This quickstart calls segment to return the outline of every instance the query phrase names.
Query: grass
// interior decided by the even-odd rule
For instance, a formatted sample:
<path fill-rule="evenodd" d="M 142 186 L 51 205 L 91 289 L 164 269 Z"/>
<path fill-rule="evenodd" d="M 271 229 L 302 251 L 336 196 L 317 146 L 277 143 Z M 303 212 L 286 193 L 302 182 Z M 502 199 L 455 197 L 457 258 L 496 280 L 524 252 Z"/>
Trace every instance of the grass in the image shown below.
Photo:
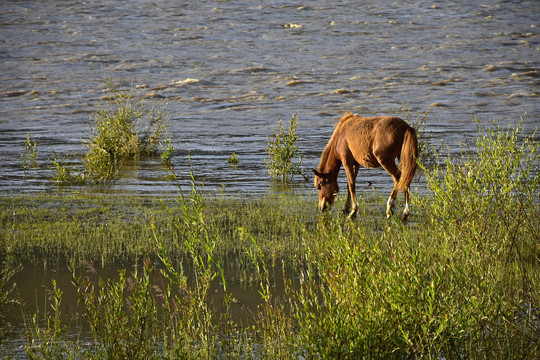
<path fill-rule="evenodd" d="M 172 256 L 183 255 L 185 250 L 179 243 L 179 236 L 189 224 L 183 224 L 179 229 L 175 221 L 181 216 L 183 206 L 179 199 L 162 199 L 125 196 L 116 196 L 55 194 L 50 195 L 24 196 L 0 199 L 0 225 L 3 230 L 0 245 L 2 253 L 30 259 L 45 257 L 49 259 L 79 258 L 84 261 L 99 259 L 104 263 L 127 260 L 153 253 L 155 249 L 154 231 L 164 238 L 164 245 Z M 200 204 L 200 211 L 205 215 L 205 221 L 218 241 L 219 249 L 223 256 L 242 252 L 248 241 L 238 241 L 240 232 L 245 231 L 265 238 L 261 245 L 276 257 L 296 251 L 305 225 L 316 220 L 316 214 L 306 210 L 311 204 L 307 198 L 263 198 L 241 199 L 208 196 Z M 282 206 L 289 208 L 289 213 L 281 213 Z"/>
<path fill-rule="evenodd" d="M 524 134 L 519 123 L 505 128 L 481 129 L 474 143 L 464 147 L 462 155 L 425 170 L 429 194 L 415 197 L 416 215 L 409 224 L 384 219 L 384 199 L 368 196 L 360 199 L 360 218 L 354 222 L 339 216 L 337 210 L 323 217 L 316 212 L 316 197 L 291 196 L 245 199 L 234 199 L 204 194 L 195 187 L 170 200 L 76 195 L 6 198 L 0 200 L 1 253 L 12 258 L 70 259 L 74 285 L 78 292 L 82 308 L 80 317 L 89 325 L 91 342 L 67 341 L 68 324 L 61 322 L 62 289 L 51 283 L 51 306 L 41 312 L 42 322 L 27 316 L 27 337 L 32 340 L 25 353 L 31 358 L 86 358 L 103 359 L 152 358 L 325 359 L 441 359 L 534 359 L 540 355 L 540 204 L 538 200 L 540 153 L 534 134 Z M 231 294 L 230 283 L 240 280 L 259 291 L 260 306 L 242 310 L 251 321 L 240 325 L 231 319 L 236 301 Z M 117 277 L 97 279 L 81 272 L 80 264 L 123 261 L 135 258 L 144 259 L 143 266 L 132 271 L 120 270 Z M 274 285 L 282 283 L 281 293 Z"/>

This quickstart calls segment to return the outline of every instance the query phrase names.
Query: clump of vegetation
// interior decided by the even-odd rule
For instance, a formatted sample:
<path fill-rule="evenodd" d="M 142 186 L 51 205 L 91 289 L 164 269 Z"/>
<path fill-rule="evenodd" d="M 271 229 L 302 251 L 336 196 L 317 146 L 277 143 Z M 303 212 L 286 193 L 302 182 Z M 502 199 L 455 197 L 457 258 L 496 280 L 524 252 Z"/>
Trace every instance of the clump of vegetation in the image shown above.
<path fill-rule="evenodd" d="M 21 163 L 24 170 L 26 177 L 29 168 L 39 168 L 39 165 L 37 163 L 38 148 L 36 140 L 31 139 L 30 134 L 28 134 L 26 140 L 26 151 L 21 156 Z"/>
<path fill-rule="evenodd" d="M 47 289 L 47 306 L 43 309 L 39 309 L 31 316 L 25 319 L 25 323 L 28 333 L 28 337 L 29 343 L 26 347 L 26 354 L 29 359 L 50 359 L 73 358 L 75 354 L 74 349 L 67 339 L 69 327 L 62 319 L 62 300 L 63 292 L 57 285 L 54 279 L 52 281 L 52 290 Z M 41 326 L 44 322 L 45 326 Z"/>
<path fill-rule="evenodd" d="M 166 168 L 173 170 L 172 169 L 172 159 L 174 152 L 174 147 L 171 142 L 171 141 L 170 137 L 167 142 L 167 144 L 161 155 L 161 157 L 162 161 Z"/>
<path fill-rule="evenodd" d="M 93 120 L 94 127 L 86 145 L 88 150 L 84 157 L 82 171 L 67 167 L 65 163 L 58 159 L 54 160 L 52 168 L 53 173 L 52 180 L 58 184 L 106 183 L 116 180 L 120 175 L 123 163 L 128 159 L 137 159 L 143 156 L 149 156 L 156 155 L 160 148 L 167 146 L 165 159 L 170 165 L 170 158 L 172 154 L 170 142 L 168 138 L 166 124 L 169 117 L 164 103 L 153 103 L 149 105 L 144 101 L 134 99 L 131 94 L 115 89 L 112 85 L 108 85 L 112 95 L 104 106 L 99 106 Z M 78 171 L 77 175 L 71 174 Z"/>
<path fill-rule="evenodd" d="M 66 161 L 62 160 L 58 157 L 52 161 L 49 167 L 53 174 L 51 177 L 51 181 L 58 184 L 81 185 L 85 184 L 85 177 L 78 167 L 71 165 L 67 164 Z"/>
<path fill-rule="evenodd" d="M 296 133 L 298 122 L 296 114 L 291 117 L 288 132 L 284 129 L 281 118 L 279 118 L 279 127 L 274 132 L 274 134 L 267 139 L 268 146 L 267 150 L 269 158 L 265 160 L 269 175 L 274 179 L 280 179 L 284 184 L 295 175 L 302 174 L 302 164 L 303 154 L 299 152 L 298 145 L 298 137 Z"/>
<path fill-rule="evenodd" d="M 158 316 L 156 304 L 150 279 L 152 271 L 149 261 L 144 261 L 142 274 L 136 270 L 130 277 L 123 270 L 119 272 L 118 281 L 98 279 L 97 285 L 87 277 L 80 276 L 73 269 L 73 281 L 77 288 L 82 306 L 84 310 L 83 315 L 88 322 L 94 345 L 94 359 L 98 356 L 109 359 L 148 359 L 152 352 L 160 331 L 165 330 L 159 328 Z"/>
<path fill-rule="evenodd" d="M 108 182 L 117 178 L 123 162 L 127 159 L 136 159 L 146 155 L 155 155 L 167 136 L 166 122 L 168 117 L 165 106 L 153 104 L 148 108 L 144 102 L 134 100 L 130 94 L 113 89 L 113 100 L 108 101 L 104 107 L 99 107 L 94 119 L 95 128 L 87 144 L 89 150 L 86 154 L 84 163 L 85 173 L 94 183 Z"/>
<path fill-rule="evenodd" d="M 235 166 L 239 163 L 239 160 L 237 155 L 234 151 L 227 159 L 227 162 L 232 165 Z"/>
<path fill-rule="evenodd" d="M 26 151 L 24 155 L 23 156 L 23 165 L 26 165 L 27 161 L 27 158 L 30 162 L 30 166 L 34 167 L 38 167 L 38 166 L 36 162 L 38 150 L 37 147 L 37 142 L 31 138 L 29 134 L 27 135 L 26 144 Z"/>

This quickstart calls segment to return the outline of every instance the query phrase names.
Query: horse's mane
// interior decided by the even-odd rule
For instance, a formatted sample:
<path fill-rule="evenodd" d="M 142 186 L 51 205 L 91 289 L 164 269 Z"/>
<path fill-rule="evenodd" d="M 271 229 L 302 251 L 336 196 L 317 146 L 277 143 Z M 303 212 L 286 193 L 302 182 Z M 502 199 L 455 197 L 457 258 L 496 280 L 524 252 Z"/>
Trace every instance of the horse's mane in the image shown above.
<path fill-rule="evenodd" d="M 337 133 L 338 133 L 341 126 L 350 118 L 356 116 L 356 114 L 352 114 L 351 112 L 345 112 L 345 113 L 335 125 L 335 129 L 332 135 L 321 156 L 321 159 L 318 171 L 320 172 L 324 171 L 324 167 L 328 160 L 328 158 L 332 149 L 334 145 L 334 141 Z"/>

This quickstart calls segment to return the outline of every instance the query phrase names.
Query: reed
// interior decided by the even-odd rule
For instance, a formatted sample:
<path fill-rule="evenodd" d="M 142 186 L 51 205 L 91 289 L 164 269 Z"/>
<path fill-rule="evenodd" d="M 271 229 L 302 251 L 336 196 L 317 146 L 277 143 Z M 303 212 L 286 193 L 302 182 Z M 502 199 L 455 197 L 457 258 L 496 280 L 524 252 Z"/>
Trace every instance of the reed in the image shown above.
<path fill-rule="evenodd" d="M 296 133 L 298 121 L 296 114 L 291 117 L 288 130 L 284 129 L 281 118 L 279 118 L 279 127 L 274 130 L 274 134 L 267 139 L 268 149 L 267 147 L 268 159 L 265 159 L 268 173 L 274 179 L 280 179 L 284 183 L 295 175 L 302 175 L 302 162 L 303 154 L 299 152 L 298 145 L 298 136 Z M 297 164 L 295 159 L 297 159 Z"/>

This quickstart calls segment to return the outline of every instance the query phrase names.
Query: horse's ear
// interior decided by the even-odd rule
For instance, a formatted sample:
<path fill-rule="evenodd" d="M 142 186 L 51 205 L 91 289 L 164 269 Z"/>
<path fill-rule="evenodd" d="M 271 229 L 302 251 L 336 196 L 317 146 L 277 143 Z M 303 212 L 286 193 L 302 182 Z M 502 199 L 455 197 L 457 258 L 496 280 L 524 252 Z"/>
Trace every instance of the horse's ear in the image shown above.
<path fill-rule="evenodd" d="M 322 173 L 314 169 L 312 169 L 313 173 L 317 176 L 321 178 L 327 179 L 328 177 L 329 179 L 329 174 L 325 173 Z"/>

